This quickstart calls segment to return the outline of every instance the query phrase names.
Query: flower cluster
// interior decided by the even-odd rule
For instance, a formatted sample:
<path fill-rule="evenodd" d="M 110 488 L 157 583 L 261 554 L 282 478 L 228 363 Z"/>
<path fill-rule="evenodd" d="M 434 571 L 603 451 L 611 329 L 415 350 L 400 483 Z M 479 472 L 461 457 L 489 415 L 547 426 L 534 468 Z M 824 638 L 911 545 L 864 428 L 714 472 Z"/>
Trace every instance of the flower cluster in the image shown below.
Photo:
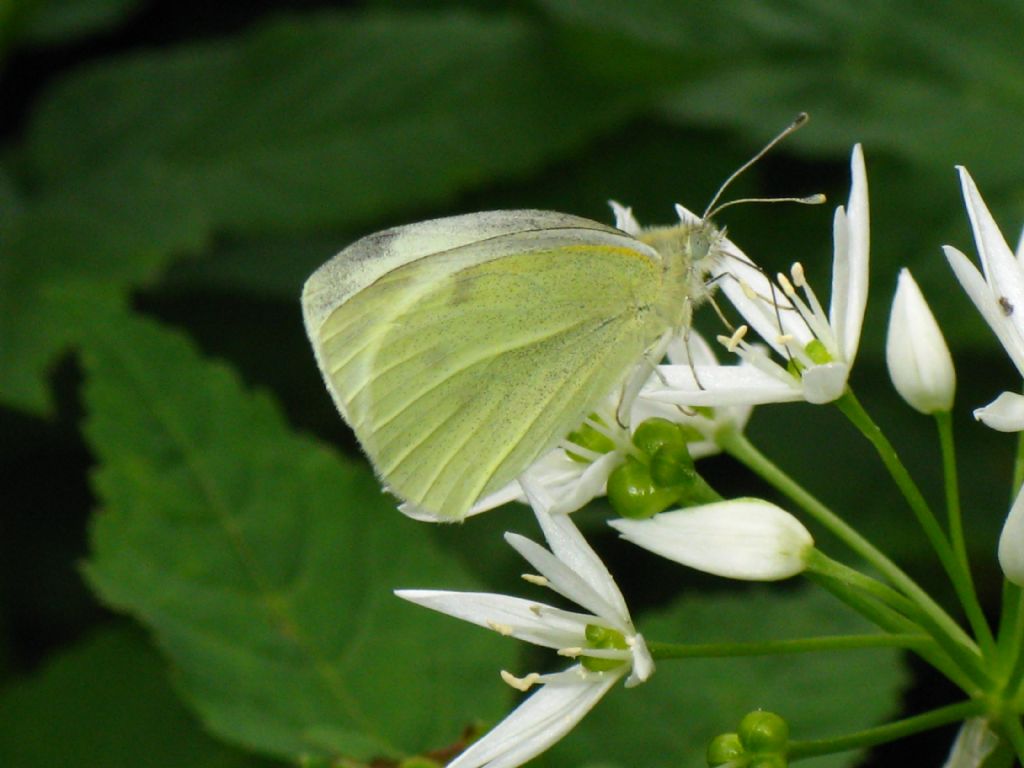
<path fill-rule="evenodd" d="M 795 516 L 764 499 L 721 499 L 694 478 L 693 461 L 727 449 L 734 453 L 754 405 L 799 401 L 820 405 L 851 398 L 848 381 L 857 354 L 868 291 L 869 257 L 869 209 L 864 157 L 858 144 L 851 157 L 852 181 L 848 204 L 835 210 L 832 286 L 827 310 L 798 263 L 772 279 L 724 236 L 714 244 L 721 251 L 711 276 L 744 322 L 718 339 L 736 362 L 722 364 L 709 344 L 694 330 L 667 346 L 667 362 L 657 367 L 625 411 L 619 398 L 610 398 L 556 448 L 503 490 L 478 502 L 473 514 L 516 500 L 532 505 L 548 544 L 547 549 L 515 533 L 505 539 L 538 573 L 523 578 L 579 605 L 586 612 L 573 612 L 529 599 L 492 594 L 400 589 L 401 598 L 554 651 L 575 663 L 554 674 L 500 675 L 521 692 L 539 686 L 514 712 L 454 760 L 451 768 L 514 768 L 541 753 L 567 733 L 621 679 L 628 688 L 646 681 L 654 671 L 654 661 L 612 576 L 568 516 L 602 494 L 624 518 L 609 522 L 624 539 L 672 561 L 726 578 L 767 581 L 789 578 L 809 569 L 846 585 L 870 582 L 816 552 L 811 534 Z M 1007 245 L 966 169 L 959 169 L 962 188 L 981 263 L 981 271 L 960 251 L 947 245 L 944 252 L 955 275 L 1024 377 L 1024 236 L 1015 254 Z M 957 373 L 939 325 L 909 271 L 901 270 L 891 308 L 885 358 L 895 391 L 918 412 L 943 416 L 953 409 Z M 999 541 L 998 559 L 1009 581 L 1024 586 L 1024 492 L 1013 505 Z M 980 765 L 998 741 L 985 717 L 968 718 L 946 765 L 964 768 Z M 974 415 L 988 426 L 1001 431 L 1024 431 L 1024 394 L 1004 392 Z M 636 236 L 644 232 L 628 208 L 612 202 L 617 228 Z M 724 764 L 755 749 L 728 733 Z M 913 597 L 915 588 L 881 556 L 873 562 Z M 701 219 L 677 205 L 681 223 L 697 224 Z M 773 747 L 782 761 L 787 747 L 784 739 Z M 945 652 L 957 656 L 957 635 Z M 874 598 L 890 594 L 869 588 Z"/>

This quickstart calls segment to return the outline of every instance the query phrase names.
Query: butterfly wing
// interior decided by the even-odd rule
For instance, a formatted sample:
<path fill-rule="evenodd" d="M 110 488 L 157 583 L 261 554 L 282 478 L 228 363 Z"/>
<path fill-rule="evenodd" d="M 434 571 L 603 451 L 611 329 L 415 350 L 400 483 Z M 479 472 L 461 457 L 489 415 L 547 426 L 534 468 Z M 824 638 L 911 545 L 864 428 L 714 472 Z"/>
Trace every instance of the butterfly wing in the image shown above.
<path fill-rule="evenodd" d="M 562 214 L 518 211 L 469 215 L 404 227 L 367 238 L 338 255 L 310 279 L 304 294 L 307 326 L 328 388 L 386 485 L 420 511 L 444 520 L 461 519 L 478 498 L 504 485 L 555 444 L 620 383 L 659 332 L 652 309 L 660 288 L 661 268 L 655 251 L 610 227 Z"/>

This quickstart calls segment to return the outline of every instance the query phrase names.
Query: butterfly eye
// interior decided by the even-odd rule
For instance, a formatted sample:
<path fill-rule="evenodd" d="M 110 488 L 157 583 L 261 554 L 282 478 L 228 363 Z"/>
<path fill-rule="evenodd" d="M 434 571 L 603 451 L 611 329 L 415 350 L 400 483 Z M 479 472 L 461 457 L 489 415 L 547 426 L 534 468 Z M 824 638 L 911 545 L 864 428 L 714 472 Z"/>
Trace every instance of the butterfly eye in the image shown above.
<path fill-rule="evenodd" d="M 691 262 L 696 262 L 706 258 L 711 249 L 711 238 L 709 232 L 701 226 L 690 233 L 688 240 L 688 249 Z"/>

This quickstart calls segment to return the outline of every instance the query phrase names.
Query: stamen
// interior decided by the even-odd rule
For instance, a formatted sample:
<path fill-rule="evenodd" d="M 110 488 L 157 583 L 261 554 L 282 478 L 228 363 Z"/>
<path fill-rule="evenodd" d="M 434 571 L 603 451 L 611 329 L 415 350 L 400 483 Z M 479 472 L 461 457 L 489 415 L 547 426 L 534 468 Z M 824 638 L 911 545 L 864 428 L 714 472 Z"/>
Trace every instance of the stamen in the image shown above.
<path fill-rule="evenodd" d="M 540 675 L 535 672 L 530 673 L 522 678 L 518 678 L 505 670 L 501 670 L 500 675 L 503 681 L 511 687 L 522 692 L 526 692 L 534 685 L 540 681 Z"/>
<path fill-rule="evenodd" d="M 542 615 L 543 609 L 540 604 L 534 604 L 529 607 L 529 609 L 535 616 L 539 617 Z"/>
<path fill-rule="evenodd" d="M 742 279 L 739 279 L 739 284 L 746 298 L 752 301 L 756 301 L 760 298 L 758 294 L 752 286 L 746 281 Z"/>
<path fill-rule="evenodd" d="M 791 275 L 794 283 L 797 287 L 802 288 L 807 285 L 804 269 L 800 262 L 794 262 L 791 267 Z"/>
<path fill-rule="evenodd" d="M 789 344 L 795 340 L 795 337 L 791 334 L 781 334 L 775 338 L 779 345 L 785 346 Z"/>
<path fill-rule="evenodd" d="M 504 636 L 511 636 L 514 631 L 512 626 L 506 624 L 490 621 L 488 620 L 486 623 L 488 627 Z"/>
<path fill-rule="evenodd" d="M 557 654 L 564 657 L 575 658 L 582 654 L 584 649 L 581 647 L 568 647 L 557 650 Z"/>
<path fill-rule="evenodd" d="M 541 575 L 525 573 L 520 576 L 521 578 L 529 583 L 539 586 L 546 587 L 550 584 L 549 580 L 545 577 Z"/>
<path fill-rule="evenodd" d="M 726 347 L 730 352 L 734 352 L 743 340 L 748 330 L 748 325 L 741 325 L 736 330 L 727 340 Z"/>
<path fill-rule="evenodd" d="M 581 457 L 591 463 L 601 458 L 604 454 L 585 447 L 567 439 L 563 439 L 557 446 L 566 452 L 574 454 Z"/>
<path fill-rule="evenodd" d="M 805 278 L 801 287 L 806 301 L 806 305 L 798 300 L 794 301 L 798 306 L 801 315 L 814 335 L 825 345 L 826 349 L 835 349 L 834 339 L 828 315 L 810 285 Z M 790 270 L 795 273 L 803 273 L 803 267 L 797 261 Z M 810 311 L 806 313 L 805 308 Z"/>
<path fill-rule="evenodd" d="M 793 285 L 790 281 L 782 272 L 776 274 L 776 280 L 783 291 L 788 297 L 793 298 L 796 296 L 796 291 Z"/>

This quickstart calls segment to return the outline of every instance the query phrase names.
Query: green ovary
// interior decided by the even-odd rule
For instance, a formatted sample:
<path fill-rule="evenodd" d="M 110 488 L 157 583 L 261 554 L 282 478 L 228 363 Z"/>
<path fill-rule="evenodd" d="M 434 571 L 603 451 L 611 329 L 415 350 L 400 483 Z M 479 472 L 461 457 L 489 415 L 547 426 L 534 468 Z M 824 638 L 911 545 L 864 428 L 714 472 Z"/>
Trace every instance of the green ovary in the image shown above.
<path fill-rule="evenodd" d="M 587 642 L 586 648 L 599 649 L 605 649 L 628 650 L 629 647 L 623 634 L 613 629 L 591 624 L 587 624 L 585 631 L 585 635 Z M 625 665 L 628 661 L 621 659 L 600 658 L 583 655 L 582 662 L 583 667 L 591 671 L 598 672 L 608 671 Z"/>

